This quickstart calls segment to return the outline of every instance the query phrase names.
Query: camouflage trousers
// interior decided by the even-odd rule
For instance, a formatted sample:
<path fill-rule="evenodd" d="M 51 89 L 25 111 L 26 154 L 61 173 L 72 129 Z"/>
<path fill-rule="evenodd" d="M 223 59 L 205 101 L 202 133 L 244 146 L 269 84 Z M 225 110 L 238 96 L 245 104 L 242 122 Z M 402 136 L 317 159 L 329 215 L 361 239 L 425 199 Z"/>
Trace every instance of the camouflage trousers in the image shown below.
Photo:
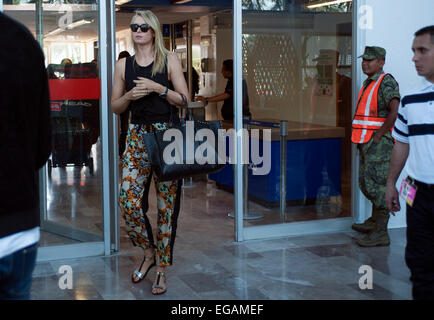
<path fill-rule="evenodd" d="M 379 143 L 375 143 L 372 138 L 369 142 L 362 144 L 358 144 L 359 156 L 359 187 L 366 198 L 370 200 L 377 209 L 388 211 L 385 199 L 386 188 L 386 184 L 394 141 L 389 131 L 381 138 Z"/>

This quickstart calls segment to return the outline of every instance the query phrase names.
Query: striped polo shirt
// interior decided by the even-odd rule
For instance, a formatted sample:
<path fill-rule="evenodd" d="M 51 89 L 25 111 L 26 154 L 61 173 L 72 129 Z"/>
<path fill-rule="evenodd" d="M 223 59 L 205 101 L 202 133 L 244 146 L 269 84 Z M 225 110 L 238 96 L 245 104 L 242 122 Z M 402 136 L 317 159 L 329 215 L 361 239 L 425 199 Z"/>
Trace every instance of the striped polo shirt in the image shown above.
<path fill-rule="evenodd" d="M 425 80 L 423 88 L 417 93 L 405 96 L 401 101 L 397 117 L 392 135 L 396 140 L 410 145 L 409 154 L 407 161 L 407 171 L 410 177 L 428 184 L 434 184 L 434 84 Z"/>

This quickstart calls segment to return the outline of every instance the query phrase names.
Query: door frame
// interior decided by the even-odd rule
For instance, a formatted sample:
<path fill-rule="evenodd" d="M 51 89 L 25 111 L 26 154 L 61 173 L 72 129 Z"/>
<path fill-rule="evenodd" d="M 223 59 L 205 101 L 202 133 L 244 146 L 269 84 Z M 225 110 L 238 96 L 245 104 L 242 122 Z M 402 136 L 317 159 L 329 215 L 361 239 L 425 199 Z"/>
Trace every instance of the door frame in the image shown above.
<path fill-rule="evenodd" d="M 118 152 L 117 139 L 117 118 L 115 114 L 111 112 L 110 106 L 112 82 L 114 69 L 115 43 L 115 0 L 100 1 L 98 5 L 98 33 L 100 76 L 101 93 L 100 108 L 101 168 L 101 182 L 102 186 L 101 195 L 101 201 L 103 229 L 102 241 L 86 242 L 74 244 L 39 247 L 37 261 L 44 261 L 62 259 L 78 258 L 92 256 L 109 255 L 114 251 L 119 250 L 119 227 L 117 202 L 118 186 L 117 181 L 118 171 L 117 166 L 118 160 L 117 156 Z M 43 179 L 45 185 L 42 189 L 43 197 L 40 199 L 46 199 L 46 183 Z M 41 200 L 41 205 L 43 210 L 43 214 L 46 214 L 46 202 Z M 45 167 L 41 169 L 41 174 L 45 174 Z M 83 240 L 90 239 L 85 237 Z"/>
<path fill-rule="evenodd" d="M 75 244 L 56 245 L 38 248 L 37 262 L 86 257 L 91 256 L 110 255 L 112 251 L 117 251 L 119 247 L 119 228 L 117 198 L 118 190 L 117 178 L 118 170 L 117 122 L 117 116 L 112 113 L 110 106 L 112 82 L 115 59 L 115 0 L 99 1 L 98 7 L 99 43 L 99 54 L 101 97 L 101 114 L 100 118 L 102 163 L 101 167 L 102 173 L 102 201 L 101 206 L 102 210 L 103 228 L 102 241 L 97 241 L 98 237 L 90 233 L 68 227 L 61 226 L 50 223 L 45 223 L 53 232 L 79 235 L 82 241 L 94 241 Z M 47 191 L 47 170 L 45 166 L 39 170 L 40 211 L 43 217 L 47 217 L 47 205 L 46 201 Z M 41 12 L 35 12 L 37 16 L 36 21 L 38 30 L 42 32 L 40 16 Z M 3 0 L 0 0 L 0 12 L 4 11 Z M 42 7 L 35 3 L 35 10 Z"/>
<path fill-rule="evenodd" d="M 358 218 L 360 206 L 360 192 L 358 191 L 357 176 L 358 166 L 356 156 L 356 150 L 354 146 L 352 148 L 352 167 L 351 175 L 352 179 L 351 184 L 351 203 L 352 217 L 313 221 L 297 222 L 245 227 L 243 223 L 243 188 L 242 151 L 242 142 L 241 135 L 237 135 L 236 144 L 236 158 L 234 187 L 235 203 L 235 220 L 234 237 L 236 242 L 248 240 L 281 238 L 285 237 L 312 234 L 340 232 L 350 230 L 351 225 L 356 217 Z M 235 105 L 234 118 L 235 129 L 237 133 L 242 127 L 242 28 L 242 0 L 233 0 L 233 17 L 234 79 Z M 353 0 L 352 26 L 353 38 L 352 44 L 353 56 L 356 56 L 357 49 L 360 47 L 359 33 L 357 29 L 357 14 L 360 0 Z M 360 69 L 353 62 L 352 77 L 353 85 L 352 90 L 353 102 L 357 95 L 356 88 L 360 80 Z M 354 102 L 352 107 L 354 113 Z"/>

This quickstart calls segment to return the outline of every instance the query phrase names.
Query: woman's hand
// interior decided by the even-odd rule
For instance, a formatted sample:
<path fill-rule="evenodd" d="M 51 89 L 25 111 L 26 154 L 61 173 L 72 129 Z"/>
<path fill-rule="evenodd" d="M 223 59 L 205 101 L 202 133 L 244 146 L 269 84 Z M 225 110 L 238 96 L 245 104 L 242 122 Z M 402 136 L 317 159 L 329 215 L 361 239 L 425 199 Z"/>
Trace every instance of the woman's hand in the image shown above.
<path fill-rule="evenodd" d="M 151 90 L 136 86 L 137 87 L 135 87 L 129 91 L 128 91 L 126 95 L 128 100 L 133 100 L 131 101 L 137 100 L 145 96 L 146 96 L 151 92 L 149 91 Z"/>
<path fill-rule="evenodd" d="M 138 80 L 133 80 L 136 84 L 136 86 L 127 93 L 127 98 L 130 100 L 137 100 L 143 97 L 148 95 L 153 92 L 161 93 L 162 87 L 164 91 L 163 86 L 149 79 L 141 77 L 138 77 Z"/>
<path fill-rule="evenodd" d="M 142 89 L 146 90 L 147 93 L 155 92 L 159 93 L 164 92 L 165 87 L 160 84 L 155 82 L 152 80 L 146 78 L 140 77 L 138 77 L 138 80 L 134 80 L 134 83 L 136 83 L 136 87 Z"/>

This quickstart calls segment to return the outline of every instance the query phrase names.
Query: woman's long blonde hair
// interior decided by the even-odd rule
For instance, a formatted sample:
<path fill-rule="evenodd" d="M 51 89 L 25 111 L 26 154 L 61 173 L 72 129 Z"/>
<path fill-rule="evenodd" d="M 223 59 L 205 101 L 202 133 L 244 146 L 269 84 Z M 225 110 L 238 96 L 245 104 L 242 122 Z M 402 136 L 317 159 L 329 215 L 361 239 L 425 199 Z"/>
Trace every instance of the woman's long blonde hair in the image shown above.
<path fill-rule="evenodd" d="M 164 46 L 162 34 L 159 21 L 157 17 L 152 12 L 148 10 L 142 11 L 138 10 L 135 14 L 131 20 L 131 24 L 133 23 L 135 18 L 138 16 L 142 17 L 145 21 L 153 29 L 154 33 L 154 39 L 153 58 L 154 62 L 152 70 L 152 76 L 163 71 L 166 65 L 168 50 Z M 135 52 L 137 52 L 137 45 L 133 40 L 134 47 Z M 133 35 L 131 35 L 132 39 L 133 39 Z"/>

